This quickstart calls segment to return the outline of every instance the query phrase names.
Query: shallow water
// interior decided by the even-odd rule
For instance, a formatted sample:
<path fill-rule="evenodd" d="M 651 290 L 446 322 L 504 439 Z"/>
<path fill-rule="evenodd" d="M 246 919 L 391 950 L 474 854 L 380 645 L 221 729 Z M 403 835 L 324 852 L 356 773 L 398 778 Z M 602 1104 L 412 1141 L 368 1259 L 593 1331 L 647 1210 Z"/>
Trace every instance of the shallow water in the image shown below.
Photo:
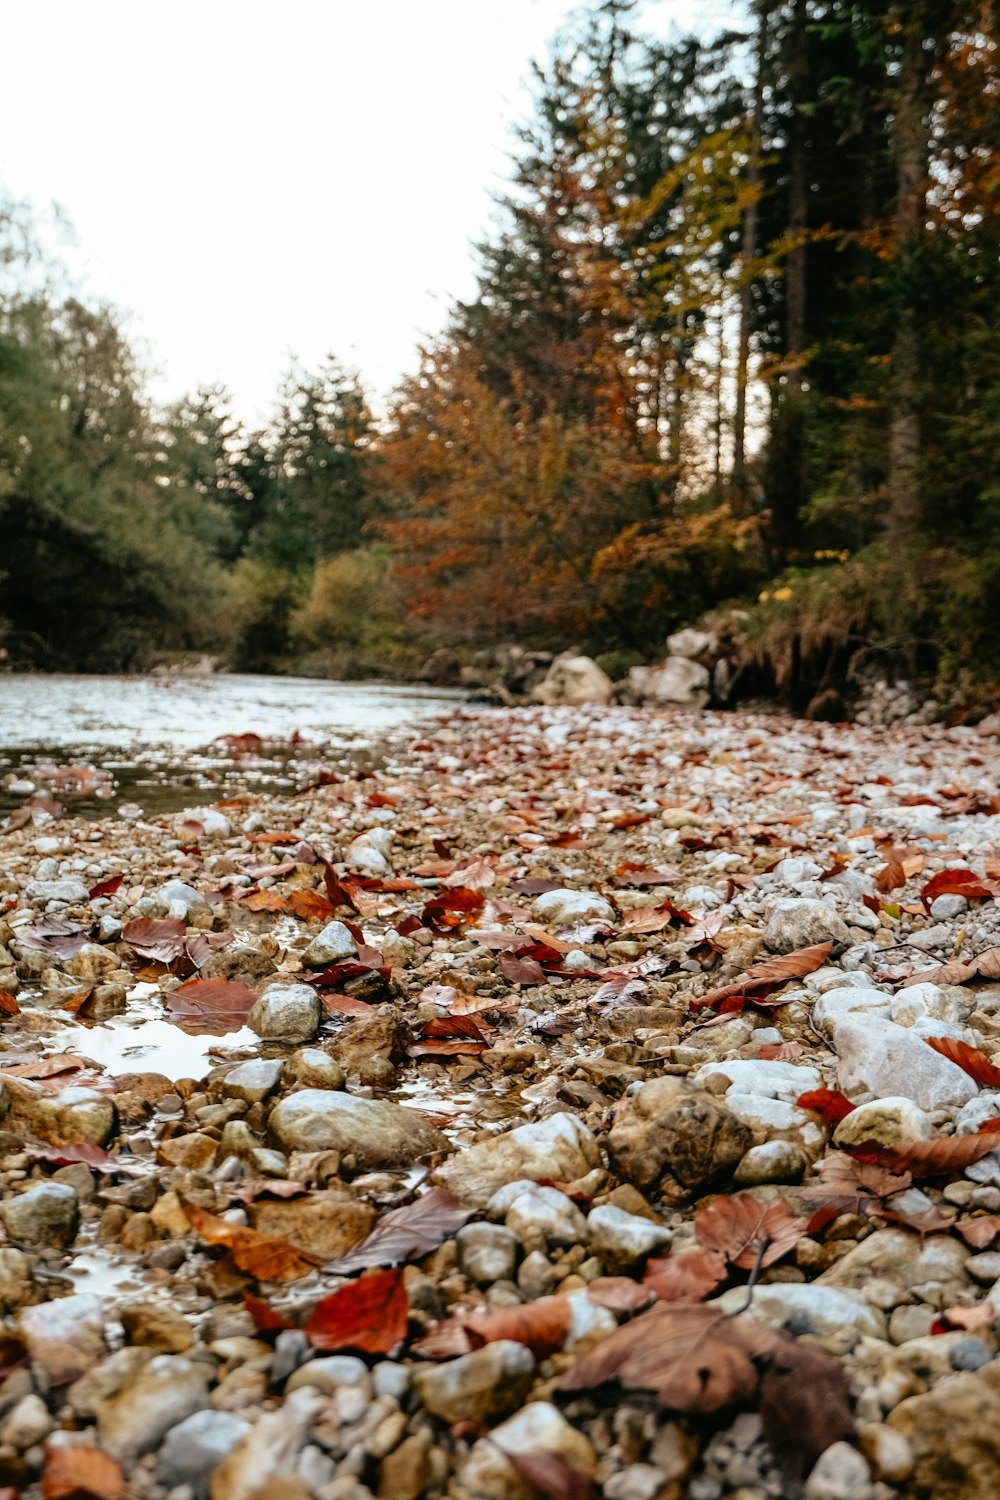
<path fill-rule="evenodd" d="M 14 810 L 35 793 L 54 796 L 67 810 L 91 817 L 104 816 L 121 803 L 134 804 L 148 815 L 212 801 L 244 791 L 284 791 L 307 783 L 325 763 L 368 753 L 374 747 L 457 707 L 464 695 L 445 690 L 374 683 L 342 683 L 316 679 L 231 675 L 204 677 L 144 677 L 29 674 L 0 676 L 0 812 Z"/>

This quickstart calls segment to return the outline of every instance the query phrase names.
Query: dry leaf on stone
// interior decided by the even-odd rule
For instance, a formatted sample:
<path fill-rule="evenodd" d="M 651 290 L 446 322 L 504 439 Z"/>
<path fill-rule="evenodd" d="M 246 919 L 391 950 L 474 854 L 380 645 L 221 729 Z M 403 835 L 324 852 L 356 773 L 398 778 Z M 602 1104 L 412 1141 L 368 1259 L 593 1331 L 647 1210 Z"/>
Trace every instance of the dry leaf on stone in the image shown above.
<path fill-rule="evenodd" d="M 958 1233 L 970 1247 L 979 1250 L 985 1249 L 993 1243 L 1000 1231 L 1000 1215 L 993 1214 L 977 1216 L 960 1222 L 955 1225 Z"/>
<path fill-rule="evenodd" d="M 997 1317 L 997 1308 L 991 1301 L 987 1300 L 970 1307 L 954 1305 L 944 1310 L 930 1328 L 933 1335 L 959 1329 L 969 1331 L 980 1329 L 992 1329 L 995 1325 Z"/>
<path fill-rule="evenodd" d="M 943 870 L 934 875 L 921 889 L 920 898 L 925 910 L 929 911 L 932 902 L 940 895 L 955 894 L 963 896 L 970 902 L 991 899 L 996 896 L 1000 888 L 995 882 L 982 879 L 970 869 L 964 867 Z"/>
<path fill-rule="evenodd" d="M 540 1361 L 563 1347 L 571 1326 L 571 1311 L 568 1298 L 561 1294 L 539 1298 L 520 1306 L 500 1309 L 489 1313 L 462 1315 L 460 1320 L 465 1329 L 472 1334 L 474 1342 L 490 1343 L 500 1340 L 512 1340 L 525 1344 Z"/>
<path fill-rule="evenodd" d="M 833 946 L 829 941 L 808 947 L 754 966 L 737 982 L 722 986 L 691 1002 L 691 1009 L 695 1010 L 717 1006 L 728 1000 L 740 998 L 759 1001 L 776 988 L 791 980 L 804 977 L 823 966 Z"/>
<path fill-rule="evenodd" d="M 188 980 L 167 993 L 164 999 L 165 1006 L 173 1015 L 210 1017 L 229 1020 L 246 1018 L 258 998 L 249 987 L 238 981 L 221 978 Z"/>
<path fill-rule="evenodd" d="M 654 1299 L 655 1294 L 651 1286 L 638 1283 L 627 1276 L 604 1276 L 587 1284 L 586 1293 L 589 1300 L 598 1305 L 616 1313 L 631 1313 L 647 1306 Z"/>
<path fill-rule="evenodd" d="M 518 1475 L 550 1500 L 599 1500 L 599 1495 L 591 1477 L 573 1466 L 559 1453 L 551 1451 L 517 1453 L 495 1444 Z"/>
<path fill-rule="evenodd" d="M 954 960 L 934 968 L 914 971 L 900 981 L 900 989 L 916 984 L 929 983 L 940 986 L 959 985 L 979 979 L 1000 980 L 1000 946 L 995 946 L 970 959 Z"/>
<path fill-rule="evenodd" d="M 928 1045 L 937 1052 L 956 1064 L 980 1085 L 993 1088 L 1000 1087 L 1000 1070 L 978 1049 L 960 1040 L 947 1037 L 924 1038 Z"/>
<path fill-rule="evenodd" d="M 796 1106 L 820 1114 L 826 1124 L 831 1127 L 835 1126 L 857 1107 L 841 1091 L 824 1088 L 805 1092 L 796 1099 Z"/>
<path fill-rule="evenodd" d="M 408 1321 L 408 1301 L 401 1268 L 387 1271 L 376 1271 L 349 1284 L 319 1302 L 306 1322 L 303 1330 L 313 1347 L 323 1350 L 354 1349 L 364 1352 L 388 1354 L 406 1336 Z"/>
<path fill-rule="evenodd" d="M 140 955 L 165 964 L 173 962 L 182 952 L 187 934 L 184 922 L 175 918 L 159 919 L 144 917 L 127 923 L 122 930 L 122 938 Z"/>
<path fill-rule="evenodd" d="M 721 1253 L 697 1247 L 691 1247 L 669 1257 L 651 1259 L 647 1261 L 643 1285 L 651 1290 L 660 1301 L 671 1302 L 700 1300 L 716 1289 L 727 1277 L 726 1259 Z"/>
<path fill-rule="evenodd" d="M 224 1246 L 240 1269 L 256 1279 L 283 1282 L 295 1280 L 308 1275 L 322 1260 L 297 1248 L 286 1241 L 222 1219 L 193 1204 L 184 1203 L 183 1210 L 193 1229 L 207 1244 Z"/>
<path fill-rule="evenodd" d="M 961 1170 L 1000 1148 L 1000 1119 L 985 1122 L 991 1129 L 982 1128 L 970 1135 L 943 1137 L 914 1143 L 906 1146 L 888 1147 L 875 1140 L 864 1141 L 850 1148 L 848 1154 L 860 1161 L 878 1166 L 892 1172 L 905 1172 L 916 1178 L 932 1177 Z"/>
<path fill-rule="evenodd" d="M 419 1259 L 430 1253 L 453 1236 L 471 1218 L 472 1210 L 463 1207 L 457 1198 L 445 1189 L 434 1188 L 413 1202 L 386 1213 L 370 1234 L 345 1254 L 324 1267 L 329 1274 L 347 1275 L 379 1265 L 396 1265 Z"/>
<path fill-rule="evenodd" d="M 749 1193 L 730 1196 L 720 1195 L 694 1216 L 695 1237 L 705 1250 L 718 1252 L 731 1264 L 742 1269 L 751 1270 L 760 1258 L 760 1267 L 765 1268 L 782 1259 L 807 1232 L 807 1220 L 797 1217 L 787 1200 L 780 1198 L 760 1203 Z"/>
<path fill-rule="evenodd" d="M 856 1159 L 845 1152 L 835 1151 L 827 1154 L 816 1166 L 821 1181 L 806 1186 L 801 1192 L 805 1199 L 834 1209 L 839 1212 L 869 1213 L 884 1200 L 910 1187 L 912 1179 L 908 1171 L 893 1173 L 884 1166 Z"/>
<path fill-rule="evenodd" d="M 126 1493 L 124 1475 L 121 1464 L 109 1454 L 93 1446 L 62 1447 L 51 1444 L 46 1447 L 42 1478 L 42 1500 L 122 1500 Z"/>
<path fill-rule="evenodd" d="M 623 1390 L 649 1392 L 667 1409 L 690 1414 L 708 1414 L 734 1403 L 751 1400 L 756 1393 L 759 1375 L 749 1348 L 741 1336 L 739 1322 L 701 1304 L 667 1303 L 658 1305 L 612 1333 L 587 1352 L 570 1371 L 558 1381 L 556 1389 L 562 1393 L 578 1393 L 616 1384 Z"/>

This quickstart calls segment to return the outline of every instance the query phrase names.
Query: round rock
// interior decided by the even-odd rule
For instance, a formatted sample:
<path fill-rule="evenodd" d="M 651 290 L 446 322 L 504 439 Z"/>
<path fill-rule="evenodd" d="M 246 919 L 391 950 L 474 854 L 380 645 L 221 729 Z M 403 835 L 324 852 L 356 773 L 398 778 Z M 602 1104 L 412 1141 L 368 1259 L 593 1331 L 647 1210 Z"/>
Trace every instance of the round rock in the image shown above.
<path fill-rule="evenodd" d="M 39 1248 L 49 1246 L 65 1247 L 75 1239 L 79 1222 L 79 1206 L 77 1194 L 69 1184 L 48 1181 L 31 1188 L 24 1193 L 0 1203 L 0 1217 L 10 1239 L 18 1243 Z"/>
<path fill-rule="evenodd" d="M 247 1018 L 247 1026 L 263 1039 L 295 1044 L 311 1040 L 318 1030 L 322 1016 L 322 1007 L 314 991 L 304 983 L 284 986 L 272 986 L 265 990 L 252 1008 Z"/>
<path fill-rule="evenodd" d="M 366 1169 L 389 1168 L 412 1165 L 420 1156 L 451 1149 L 448 1139 L 414 1112 L 389 1102 L 364 1099 L 333 1090 L 305 1089 L 286 1097 L 270 1112 L 269 1129 L 284 1150 L 316 1151 L 333 1150 L 353 1154 L 359 1166 Z"/>

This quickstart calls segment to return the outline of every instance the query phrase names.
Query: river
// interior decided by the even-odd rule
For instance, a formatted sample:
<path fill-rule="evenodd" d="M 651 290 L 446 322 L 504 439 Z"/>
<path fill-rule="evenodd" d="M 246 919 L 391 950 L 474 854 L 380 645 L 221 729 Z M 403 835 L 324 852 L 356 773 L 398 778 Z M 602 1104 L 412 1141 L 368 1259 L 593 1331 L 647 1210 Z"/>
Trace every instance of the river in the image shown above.
<path fill-rule="evenodd" d="M 465 695 L 447 690 L 369 682 L 345 683 L 316 679 L 222 674 L 204 677 L 32 675 L 0 675 L 0 811 L 10 811 L 37 797 L 52 796 L 70 811 L 98 817 L 123 804 L 151 814 L 216 800 L 244 787 L 257 791 L 280 790 L 310 781 L 329 762 L 374 755 L 420 725 L 455 710 Z"/>

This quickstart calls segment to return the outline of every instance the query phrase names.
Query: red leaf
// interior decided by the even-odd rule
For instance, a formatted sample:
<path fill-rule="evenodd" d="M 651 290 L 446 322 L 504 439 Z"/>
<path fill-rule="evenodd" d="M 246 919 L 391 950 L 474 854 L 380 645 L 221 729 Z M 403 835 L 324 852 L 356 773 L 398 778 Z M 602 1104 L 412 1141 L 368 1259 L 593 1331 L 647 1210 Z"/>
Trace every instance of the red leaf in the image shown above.
<path fill-rule="evenodd" d="M 304 1331 L 313 1347 L 323 1350 L 351 1348 L 370 1353 L 389 1353 L 406 1336 L 408 1320 L 408 1301 L 401 1269 L 374 1272 L 355 1281 L 335 1292 L 318 1303 L 304 1326 Z"/>
<path fill-rule="evenodd" d="M 799 1042 L 790 1042 L 762 1044 L 758 1051 L 758 1057 L 762 1060 L 792 1061 L 805 1054 L 806 1050 Z"/>
<path fill-rule="evenodd" d="M 1000 888 L 992 881 L 983 880 L 968 868 L 955 868 L 942 871 L 935 875 L 925 884 L 920 893 L 921 902 L 928 912 L 933 901 L 938 895 L 955 894 L 964 896 L 969 902 L 993 898 Z"/>
<path fill-rule="evenodd" d="M 796 1099 L 797 1106 L 820 1114 L 826 1124 L 831 1127 L 835 1126 L 857 1107 L 840 1091 L 822 1088 L 805 1092 Z"/>
<path fill-rule="evenodd" d="M 116 893 L 123 883 L 124 875 L 118 875 L 99 882 L 89 890 L 89 899 L 96 899 L 110 896 Z"/>
<path fill-rule="evenodd" d="M 721 1002 L 739 997 L 758 999 L 789 980 L 804 977 L 823 966 L 831 951 L 833 944 L 829 940 L 762 963 L 751 968 L 742 980 L 718 988 L 691 1002 L 691 1009 L 714 1007 Z"/>
<path fill-rule="evenodd" d="M 443 890 L 425 904 L 422 914 L 424 924 L 433 928 L 447 929 L 462 925 L 469 913 L 479 911 L 482 907 L 485 899 L 481 891 L 474 890 L 463 887 L 456 887 Z"/>
<path fill-rule="evenodd" d="M 980 1085 L 995 1088 L 1000 1086 L 1000 1070 L 979 1050 L 962 1041 L 945 1037 L 938 1038 L 925 1038 L 926 1043 L 937 1052 L 957 1065 Z"/>
<path fill-rule="evenodd" d="M 21 1013 L 20 1009 L 13 995 L 6 991 L 0 991 L 0 1015 L 13 1016 Z"/>
<path fill-rule="evenodd" d="M 446 1016 L 433 1018 L 422 1027 L 422 1037 L 427 1039 L 458 1038 L 487 1044 L 487 1039 L 471 1015 L 453 1014 Z"/>
<path fill-rule="evenodd" d="M 294 1326 L 264 1300 L 248 1292 L 244 1294 L 244 1306 L 251 1316 L 258 1331 L 264 1333 L 279 1332 L 289 1329 Z"/>
<path fill-rule="evenodd" d="M 789 1203 L 781 1197 L 762 1203 L 745 1193 L 731 1196 L 720 1196 L 695 1214 L 694 1223 L 696 1238 L 704 1249 L 717 1252 L 736 1267 L 749 1270 L 759 1261 L 761 1267 L 769 1266 L 786 1255 L 807 1232 L 807 1220 L 796 1217 Z"/>

